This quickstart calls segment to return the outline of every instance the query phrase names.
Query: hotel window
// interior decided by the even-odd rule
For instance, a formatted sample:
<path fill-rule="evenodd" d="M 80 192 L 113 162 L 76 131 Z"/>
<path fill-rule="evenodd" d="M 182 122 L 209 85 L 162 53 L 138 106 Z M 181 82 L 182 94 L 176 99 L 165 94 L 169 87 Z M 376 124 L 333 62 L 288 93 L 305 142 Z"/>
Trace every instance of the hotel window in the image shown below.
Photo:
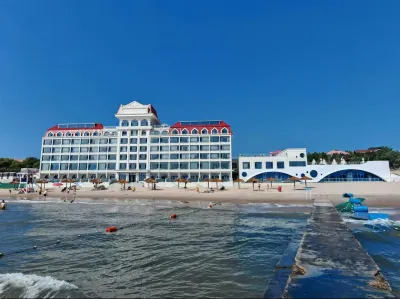
<path fill-rule="evenodd" d="M 147 154 L 139 154 L 139 160 L 146 160 L 147 158 Z"/>
<path fill-rule="evenodd" d="M 147 152 L 147 146 L 140 146 L 139 149 L 140 152 Z"/>
<path fill-rule="evenodd" d="M 169 158 L 169 154 L 160 154 L 160 159 L 164 160 L 168 160 Z"/>
<path fill-rule="evenodd" d="M 129 122 L 127 120 L 123 120 L 121 123 L 121 126 L 124 127 L 129 126 Z"/>
<path fill-rule="evenodd" d="M 43 155 L 42 157 L 42 161 L 50 161 L 51 156 L 49 155 Z"/>
<path fill-rule="evenodd" d="M 178 151 L 179 150 L 179 146 L 175 145 L 171 145 L 170 147 L 170 151 Z"/>
<path fill-rule="evenodd" d="M 179 159 L 179 154 L 170 154 L 170 159 Z"/>
<path fill-rule="evenodd" d="M 82 161 L 87 161 L 88 159 L 88 155 L 82 155 L 78 158 Z"/>
<path fill-rule="evenodd" d="M 86 137 L 91 135 L 88 133 L 90 132 L 84 132 L 84 136 L 86 136 Z"/>
<path fill-rule="evenodd" d="M 211 132 L 211 134 L 218 134 L 218 130 L 214 128 Z"/>
<path fill-rule="evenodd" d="M 148 126 L 148 121 L 145 119 L 141 121 L 141 126 Z"/>
<path fill-rule="evenodd" d="M 130 154 L 129 157 L 130 160 L 137 160 L 137 154 Z"/>
<path fill-rule="evenodd" d="M 160 151 L 165 152 L 169 151 L 169 146 L 160 146 Z"/>
<path fill-rule="evenodd" d="M 201 134 L 208 134 L 208 130 L 206 129 L 202 129 Z"/>
<path fill-rule="evenodd" d="M 99 134 L 96 130 L 93 134 L 93 136 L 99 136 Z"/>
<path fill-rule="evenodd" d="M 283 169 L 284 167 L 284 162 L 277 162 L 277 168 L 279 169 Z"/>
<path fill-rule="evenodd" d="M 73 145 L 77 145 L 80 144 L 80 139 L 72 139 L 72 143 Z"/>
<path fill-rule="evenodd" d="M 108 155 L 108 160 L 116 160 L 116 155 L 112 154 L 114 155 Z"/>
<path fill-rule="evenodd" d="M 272 169 L 273 167 L 273 162 L 266 162 L 266 169 Z"/>
<path fill-rule="evenodd" d="M 192 143 L 199 142 L 199 137 L 190 137 L 190 142 Z"/>
<path fill-rule="evenodd" d="M 150 165 L 150 169 L 154 170 L 155 169 L 159 169 L 159 163 L 157 162 L 151 162 Z"/>
<path fill-rule="evenodd" d="M 191 133 L 192 134 L 198 134 L 198 130 L 197 129 L 193 129 Z"/>
<path fill-rule="evenodd" d="M 81 144 L 89 144 L 89 139 L 82 139 L 81 142 Z"/>
<path fill-rule="evenodd" d="M 51 153 L 51 148 L 49 147 L 44 147 L 43 149 L 43 153 Z"/>
<path fill-rule="evenodd" d="M 61 137 L 62 135 L 61 131 L 60 133 L 59 131 L 57 134 L 57 137 Z"/>
<path fill-rule="evenodd" d="M 168 162 L 161 162 L 160 165 L 160 169 L 167 170 L 168 170 Z"/>
<path fill-rule="evenodd" d="M 185 145 L 181 145 L 180 147 L 180 151 L 188 151 L 189 150 L 189 146 Z"/>
<path fill-rule="evenodd" d="M 220 169 L 220 162 L 211 162 L 210 164 L 210 168 L 213 169 Z"/>
<path fill-rule="evenodd" d="M 228 153 L 222 153 L 220 154 L 221 158 L 222 159 L 230 159 L 230 154 Z"/>
<path fill-rule="evenodd" d="M 209 137 L 201 137 L 200 140 L 200 142 L 204 143 L 208 143 L 210 141 Z"/>
<path fill-rule="evenodd" d="M 167 137 L 161 137 L 160 139 L 160 143 L 167 144 L 169 143 L 169 138 Z"/>
<path fill-rule="evenodd" d="M 122 136 L 127 136 L 127 131 L 122 131 Z"/>
<path fill-rule="evenodd" d="M 120 148 L 120 152 L 127 152 L 128 147 L 126 146 L 121 146 Z"/>
<path fill-rule="evenodd" d="M 190 159 L 199 159 L 199 155 L 200 157 L 199 153 L 191 153 L 190 155 Z"/>
<path fill-rule="evenodd" d="M 138 167 L 137 166 L 136 163 L 129 163 L 129 169 L 134 170 Z"/>
<path fill-rule="evenodd" d="M 69 170 L 78 170 L 78 163 L 70 163 L 69 166 Z"/>
<path fill-rule="evenodd" d="M 210 169 L 210 163 L 208 162 L 201 162 L 200 165 L 200 169 Z"/>
<path fill-rule="evenodd" d="M 90 147 L 90 152 L 96 153 L 100 150 L 99 149 L 96 145 L 96 147 Z"/>
<path fill-rule="evenodd" d="M 108 150 L 108 152 L 117 152 L 117 147 L 109 147 Z"/>
<path fill-rule="evenodd" d="M 209 153 L 201 153 L 200 155 L 200 159 L 209 159 Z"/>
<path fill-rule="evenodd" d="M 52 140 L 50 139 L 45 139 L 43 142 L 44 145 L 51 145 L 52 144 Z"/>
<path fill-rule="evenodd" d="M 61 153 L 61 148 L 57 147 L 59 148 L 52 148 L 52 152 L 55 153 Z"/>
<path fill-rule="evenodd" d="M 230 151 L 230 145 L 221 145 L 221 150 L 228 151 Z"/>
<path fill-rule="evenodd" d="M 199 150 L 199 146 L 197 145 L 190 145 L 190 150 L 193 151 L 198 151 Z"/>
<path fill-rule="evenodd" d="M 140 138 L 140 143 L 143 144 L 147 144 L 147 138 Z"/>
<path fill-rule="evenodd" d="M 130 146 L 130 152 L 136 152 L 137 150 L 137 146 Z"/>
<path fill-rule="evenodd" d="M 91 170 L 96 170 L 97 168 L 97 164 L 95 163 L 89 163 L 88 165 L 88 169 Z"/>
<path fill-rule="evenodd" d="M 41 170 L 46 171 L 50 170 L 50 163 L 42 163 L 41 166 Z"/>
<path fill-rule="evenodd" d="M 107 155 L 99 155 L 99 160 L 107 160 Z"/>
<path fill-rule="evenodd" d="M 69 153 L 70 152 L 70 148 L 68 147 L 63 147 L 61 151 L 63 153 Z"/>
<path fill-rule="evenodd" d="M 70 139 L 63 139 L 62 142 L 63 145 L 69 145 L 71 141 Z"/>
<path fill-rule="evenodd" d="M 243 167 L 241 168 L 246 169 L 250 169 L 250 162 L 243 162 L 242 165 Z"/>
<path fill-rule="evenodd" d="M 61 145 L 61 139 L 54 139 L 53 141 L 53 145 Z"/>
<path fill-rule="evenodd" d="M 304 161 L 289 161 L 289 166 L 292 167 L 304 167 L 306 166 L 306 162 Z"/>
<path fill-rule="evenodd" d="M 121 142 L 119 143 L 124 144 L 128 144 L 128 138 L 121 138 Z"/>
<path fill-rule="evenodd" d="M 160 142 L 160 138 L 156 137 L 152 137 L 150 140 L 150 143 L 159 143 Z"/>
<path fill-rule="evenodd" d="M 230 169 L 230 162 L 221 162 L 221 169 Z"/>
<path fill-rule="evenodd" d="M 120 163 L 119 165 L 119 169 L 122 170 L 126 170 L 127 168 L 127 163 Z"/>
<path fill-rule="evenodd" d="M 254 165 L 255 169 L 262 169 L 262 162 L 255 162 L 255 167 Z"/>
<path fill-rule="evenodd" d="M 180 169 L 189 169 L 189 163 L 187 162 L 181 162 L 180 165 Z"/>
<path fill-rule="evenodd" d="M 58 155 L 53 155 L 51 159 L 53 161 L 59 161 L 60 160 L 60 156 Z"/>
<path fill-rule="evenodd" d="M 139 169 L 146 169 L 146 163 L 139 163 Z"/>
<path fill-rule="evenodd" d="M 89 148 L 87 147 L 81 147 L 80 150 L 81 154 L 83 152 L 89 152 Z"/>
<path fill-rule="evenodd" d="M 53 135 L 53 133 L 49 132 L 47 136 L 50 137 L 54 136 Z"/>
<path fill-rule="evenodd" d="M 80 132 L 76 132 L 75 135 L 77 137 L 81 136 L 80 135 Z"/>
<path fill-rule="evenodd" d="M 100 144 L 108 144 L 108 139 L 107 138 L 104 138 L 100 139 Z"/>
<path fill-rule="evenodd" d="M 230 142 L 230 137 L 228 136 L 221 136 L 220 139 L 221 142 Z"/>
<path fill-rule="evenodd" d="M 99 144 L 99 141 L 101 140 L 97 139 L 90 139 L 90 144 Z"/>
<path fill-rule="evenodd" d="M 79 170 L 87 170 L 87 163 L 79 163 Z"/>
<path fill-rule="evenodd" d="M 211 153 L 210 156 L 211 159 L 219 159 L 219 154 L 217 153 Z"/>
<path fill-rule="evenodd" d="M 180 143 L 188 143 L 189 141 L 189 137 L 180 137 Z"/>
<path fill-rule="evenodd" d="M 168 135 L 168 131 L 165 131 L 165 130 L 161 132 L 161 135 Z"/>
<path fill-rule="evenodd" d="M 159 158 L 159 154 L 150 154 L 150 160 L 158 160 Z"/>
<path fill-rule="evenodd" d="M 68 163 L 61 163 L 60 166 L 60 170 L 68 170 Z"/>
<path fill-rule="evenodd" d="M 107 168 L 109 170 L 115 170 L 116 168 L 116 163 L 108 163 Z"/>
<path fill-rule="evenodd" d="M 220 147 L 217 145 L 211 145 L 210 148 L 210 150 L 214 150 L 213 151 L 217 150 L 218 151 Z"/>
<path fill-rule="evenodd" d="M 179 163 L 175 162 L 170 162 L 170 168 L 168 169 L 173 170 L 180 168 L 179 167 Z"/>
<path fill-rule="evenodd" d="M 97 160 L 98 156 L 96 155 L 89 155 L 89 160 L 93 161 L 96 160 Z"/>
<path fill-rule="evenodd" d="M 155 152 L 159 151 L 159 146 L 150 146 L 150 152 Z"/>
<path fill-rule="evenodd" d="M 138 121 L 136 120 L 132 120 L 131 122 L 131 126 L 138 126 Z"/>
<path fill-rule="evenodd" d="M 175 135 L 179 134 L 178 133 L 178 130 L 174 129 L 173 131 L 172 129 L 172 134 Z"/>
<path fill-rule="evenodd" d="M 190 169 L 199 169 L 199 162 L 190 162 Z"/>
<path fill-rule="evenodd" d="M 128 156 L 125 154 L 121 154 L 120 156 L 120 160 L 127 160 Z"/>
<path fill-rule="evenodd" d="M 131 130 L 131 136 L 138 136 L 138 131 L 136 130 Z"/>
<path fill-rule="evenodd" d="M 179 138 L 177 137 L 171 137 L 170 139 L 170 143 L 179 143 Z"/>
<path fill-rule="evenodd" d="M 221 132 L 223 134 L 227 134 L 228 132 L 229 131 L 225 128 L 223 128 Z"/>
<path fill-rule="evenodd" d="M 181 133 L 182 134 L 188 134 L 188 130 L 187 129 L 183 129 Z"/>
<path fill-rule="evenodd" d="M 200 147 L 200 151 L 209 151 L 209 145 L 201 145 Z"/>
<path fill-rule="evenodd" d="M 219 137 L 217 136 L 212 136 L 211 135 L 210 140 L 212 143 L 219 142 Z"/>
<path fill-rule="evenodd" d="M 106 170 L 106 163 L 98 163 L 98 170 Z"/>
<path fill-rule="evenodd" d="M 118 139 L 116 138 L 110 138 L 109 140 L 109 144 L 117 144 L 118 143 Z"/>
<path fill-rule="evenodd" d="M 188 154 L 180 154 L 180 159 L 189 159 L 190 155 Z"/>
<path fill-rule="evenodd" d="M 78 155 L 71 155 L 70 157 L 70 161 L 78 161 L 79 157 Z"/>
<path fill-rule="evenodd" d="M 107 152 L 108 151 L 108 147 L 99 147 L 99 152 Z"/>

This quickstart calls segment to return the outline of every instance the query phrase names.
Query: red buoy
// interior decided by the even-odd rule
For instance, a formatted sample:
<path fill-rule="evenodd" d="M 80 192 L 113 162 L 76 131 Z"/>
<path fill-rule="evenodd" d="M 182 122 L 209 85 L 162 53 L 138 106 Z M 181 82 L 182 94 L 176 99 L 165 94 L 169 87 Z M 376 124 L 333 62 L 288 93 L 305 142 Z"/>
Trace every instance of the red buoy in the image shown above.
<path fill-rule="evenodd" d="M 177 215 L 175 214 L 171 214 L 170 217 L 170 219 L 176 219 L 177 217 Z"/>
<path fill-rule="evenodd" d="M 106 232 L 114 232 L 118 230 L 119 229 L 115 226 L 111 226 L 111 227 L 106 228 Z"/>

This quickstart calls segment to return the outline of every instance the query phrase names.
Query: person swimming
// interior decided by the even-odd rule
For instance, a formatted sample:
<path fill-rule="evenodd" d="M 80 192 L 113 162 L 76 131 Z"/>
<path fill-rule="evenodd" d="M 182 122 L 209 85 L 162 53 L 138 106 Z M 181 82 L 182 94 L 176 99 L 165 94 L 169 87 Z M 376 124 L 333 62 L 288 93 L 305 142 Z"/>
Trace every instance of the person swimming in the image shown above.
<path fill-rule="evenodd" d="M 6 205 L 5 200 L 1 200 L 3 201 L 0 203 L 0 210 L 5 210 L 6 209 Z"/>

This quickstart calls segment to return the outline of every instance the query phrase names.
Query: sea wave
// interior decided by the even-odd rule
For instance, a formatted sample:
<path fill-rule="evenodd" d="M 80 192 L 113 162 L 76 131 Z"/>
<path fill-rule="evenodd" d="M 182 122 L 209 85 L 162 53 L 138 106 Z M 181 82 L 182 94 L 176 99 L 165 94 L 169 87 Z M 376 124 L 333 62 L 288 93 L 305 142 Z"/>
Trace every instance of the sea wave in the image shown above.
<path fill-rule="evenodd" d="M 400 226 L 400 221 L 396 221 L 388 219 L 383 219 L 365 220 L 361 220 L 350 218 L 344 218 L 343 220 L 348 223 L 353 223 L 366 225 L 375 226 L 379 226 L 384 227 L 391 228 L 394 226 Z"/>
<path fill-rule="evenodd" d="M 78 287 L 72 284 L 62 280 L 58 280 L 50 276 L 39 276 L 34 274 L 12 273 L 8 273 L 6 274 L 0 274 L 0 298 L 39 298 L 37 297 L 46 298 L 69 297 L 68 291 L 78 289 Z"/>

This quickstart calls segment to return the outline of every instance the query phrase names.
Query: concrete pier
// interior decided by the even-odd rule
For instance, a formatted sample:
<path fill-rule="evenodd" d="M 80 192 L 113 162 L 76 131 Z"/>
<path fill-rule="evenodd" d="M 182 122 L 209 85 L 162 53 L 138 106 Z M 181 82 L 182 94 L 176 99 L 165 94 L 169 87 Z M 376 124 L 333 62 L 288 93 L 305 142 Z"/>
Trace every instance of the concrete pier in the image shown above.
<path fill-rule="evenodd" d="M 282 288 L 283 276 L 288 273 L 289 265 L 276 270 L 275 276 L 269 284 L 264 297 L 301 298 L 362 298 L 381 297 L 394 298 L 389 284 L 372 258 L 363 248 L 343 221 L 341 217 L 330 201 L 324 200 L 314 201 L 314 207 L 305 231 L 301 240 L 288 277 L 284 289 Z M 283 289 L 281 294 L 276 293 L 279 289 Z"/>

